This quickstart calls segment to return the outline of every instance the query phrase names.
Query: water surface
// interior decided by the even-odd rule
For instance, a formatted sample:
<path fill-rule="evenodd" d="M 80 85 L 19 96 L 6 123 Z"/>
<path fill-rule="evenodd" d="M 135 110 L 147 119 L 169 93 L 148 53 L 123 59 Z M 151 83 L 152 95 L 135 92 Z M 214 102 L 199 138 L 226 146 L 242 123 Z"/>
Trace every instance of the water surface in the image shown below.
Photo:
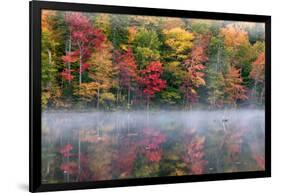
<path fill-rule="evenodd" d="M 212 173 L 238 172 L 264 170 L 264 141 L 265 119 L 263 110 L 224 110 L 220 111 L 162 111 L 148 112 L 144 111 L 126 112 L 91 112 L 51 111 L 42 113 L 42 183 L 48 183 L 106 180 L 128 178 L 186 175 L 196 175 Z"/>

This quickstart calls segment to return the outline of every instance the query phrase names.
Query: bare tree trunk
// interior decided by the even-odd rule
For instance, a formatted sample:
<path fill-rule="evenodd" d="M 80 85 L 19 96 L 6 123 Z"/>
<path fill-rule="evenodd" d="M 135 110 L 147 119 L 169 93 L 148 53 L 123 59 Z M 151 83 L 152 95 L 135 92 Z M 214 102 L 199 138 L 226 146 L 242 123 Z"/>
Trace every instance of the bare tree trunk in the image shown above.
<path fill-rule="evenodd" d="M 69 173 L 66 174 L 67 182 L 69 182 L 69 177 L 70 177 Z M 68 165 L 69 163 L 69 155 L 68 153 L 67 160 Z"/>
<path fill-rule="evenodd" d="M 122 91 L 119 87 L 118 89 L 118 93 L 119 103 L 121 102 L 122 102 Z M 122 104 L 123 103 L 121 103 L 121 104 Z"/>
<path fill-rule="evenodd" d="M 254 82 L 254 87 L 252 91 L 251 97 L 253 98 L 256 97 L 257 90 L 256 92 L 257 83 L 256 78 Z"/>
<path fill-rule="evenodd" d="M 99 109 L 99 104 L 100 92 L 100 88 L 98 86 L 97 95 L 97 109 Z"/>
<path fill-rule="evenodd" d="M 71 45 L 72 47 L 71 43 L 72 44 L 71 40 L 71 36 L 69 40 L 68 55 L 71 51 Z M 67 63 L 68 67 L 68 71 L 70 74 L 71 66 L 70 62 Z M 69 79 L 68 81 L 70 85 L 71 80 Z"/>
<path fill-rule="evenodd" d="M 119 88 L 118 86 L 116 93 L 116 104 L 118 107 L 119 101 Z"/>
<path fill-rule="evenodd" d="M 189 103 L 188 98 L 189 97 L 185 96 L 185 108 L 186 112 L 188 109 L 188 105 Z"/>
<path fill-rule="evenodd" d="M 265 85 L 263 83 L 262 90 L 260 96 L 260 103 L 263 104 L 263 100 L 265 89 Z"/>
<path fill-rule="evenodd" d="M 128 88 L 128 93 L 127 104 L 127 108 L 130 109 L 130 88 Z"/>
<path fill-rule="evenodd" d="M 150 105 L 150 98 L 151 97 L 147 96 L 147 111 L 149 111 Z"/>
<path fill-rule="evenodd" d="M 189 103 L 189 109 L 187 110 L 192 110 L 192 103 Z"/>
<path fill-rule="evenodd" d="M 52 54 L 50 50 L 49 49 L 47 50 L 48 54 L 48 63 L 50 67 L 52 64 Z M 51 81 L 48 81 L 48 87 L 51 87 Z M 50 78 L 51 76 L 50 71 L 49 73 Z"/>
<path fill-rule="evenodd" d="M 220 63 L 220 49 L 219 47 L 217 54 L 217 59 L 216 68 L 216 72 L 218 72 L 218 66 Z"/>
<path fill-rule="evenodd" d="M 82 81 L 82 52 L 80 48 L 80 51 L 79 64 L 79 85 L 81 85 Z"/>
<path fill-rule="evenodd" d="M 147 96 L 147 105 L 146 109 L 147 107 L 146 118 L 146 124 L 148 127 L 149 119 L 149 111 L 150 103 L 149 105 L 150 101 L 150 97 L 148 96 Z"/>

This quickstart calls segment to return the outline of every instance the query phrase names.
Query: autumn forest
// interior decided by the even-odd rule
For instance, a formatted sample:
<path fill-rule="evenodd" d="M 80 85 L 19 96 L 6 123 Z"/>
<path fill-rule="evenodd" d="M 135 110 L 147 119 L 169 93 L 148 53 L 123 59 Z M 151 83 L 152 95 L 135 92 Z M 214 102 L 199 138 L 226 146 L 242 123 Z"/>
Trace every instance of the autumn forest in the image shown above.
<path fill-rule="evenodd" d="M 264 102 L 264 65 L 265 61 L 264 50 L 264 25 L 259 23 L 231 22 L 224 21 L 136 16 L 100 14 L 86 14 L 74 12 L 66 12 L 44 11 L 42 15 L 42 107 L 47 108 L 79 108 L 88 107 L 106 110 L 131 109 L 147 108 L 150 106 L 154 108 L 183 108 L 202 107 L 214 109 L 228 107 L 248 106 L 252 105 L 262 106 Z"/>
<path fill-rule="evenodd" d="M 265 163 L 264 154 L 264 141 L 265 119 L 264 115 L 265 89 L 265 29 L 262 23 L 184 18 L 74 12 L 42 10 L 41 25 L 41 56 L 42 152 L 42 183 L 57 183 L 168 176 L 197 175 L 215 173 L 254 171 L 264 170 Z"/>

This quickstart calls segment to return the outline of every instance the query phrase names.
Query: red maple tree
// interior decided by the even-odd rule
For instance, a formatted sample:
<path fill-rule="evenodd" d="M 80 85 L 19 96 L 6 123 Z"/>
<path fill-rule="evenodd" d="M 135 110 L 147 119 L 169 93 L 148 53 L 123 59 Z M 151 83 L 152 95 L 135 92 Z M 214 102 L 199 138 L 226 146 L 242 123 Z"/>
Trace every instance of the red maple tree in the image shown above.
<path fill-rule="evenodd" d="M 154 62 L 150 62 L 147 67 L 143 70 L 140 71 L 139 83 L 141 86 L 143 94 L 146 96 L 147 105 L 147 109 L 149 109 L 149 105 L 150 99 L 154 97 L 157 92 L 159 92 L 166 87 L 166 81 L 160 78 L 163 72 L 163 68 L 161 63 L 159 62 L 161 61 L 152 61 Z"/>
<path fill-rule="evenodd" d="M 128 48 L 128 50 L 122 54 L 119 54 L 119 55 L 116 60 L 118 69 L 119 71 L 119 77 L 120 85 L 128 90 L 128 108 L 130 103 L 130 98 L 131 92 L 134 88 L 133 87 L 138 78 L 137 65 L 134 57 L 133 52 L 131 48 Z"/>
<path fill-rule="evenodd" d="M 192 138 L 190 142 L 186 144 L 186 153 L 183 159 L 184 161 L 190 169 L 191 174 L 202 174 L 204 170 L 204 168 L 207 163 L 206 159 L 205 161 L 204 158 L 205 154 L 203 150 L 204 149 L 205 137 L 197 137 L 199 136 Z"/>
<path fill-rule="evenodd" d="M 227 96 L 226 97 L 226 102 L 229 104 L 236 106 L 238 100 L 245 100 L 248 98 L 246 94 L 247 91 L 245 86 L 243 84 L 242 86 L 243 80 L 243 78 L 242 80 L 240 69 L 236 69 L 235 67 L 231 67 L 225 76 L 225 92 Z"/>
<path fill-rule="evenodd" d="M 126 177 L 130 176 L 133 170 L 134 164 L 137 154 L 137 144 L 133 141 L 128 138 L 124 138 L 123 140 L 122 138 L 122 142 L 120 145 L 118 150 L 118 154 L 116 162 L 116 167 L 120 173 L 120 174 L 122 177 Z"/>
<path fill-rule="evenodd" d="M 192 48 L 190 58 L 186 59 L 183 65 L 186 71 L 186 73 L 182 84 L 180 88 L 180 89 L 183 93 L 185 97 L 186 102 L 190 104 L 197 102 L 198 98 L 198 95 L 196 89 L 203 85 L 205 85 L 205 81 L 204 78 L 205 74 L 203 71 L 205 68 L 204 63 L 209 60 L 205 52 L 205 51 L 208 45 L 209 40 L 209 36 L 205 36 L 201 37 L 196 45 Z"/>
<path fill-rule="evenodd" d="M 162 157 L 162 153 L 161 144 L 165 142 L 166 140 L 166 136 L 159 131 L 152 128 L 145 128 L 143 131 L 143 137 L 141 141 L 139 143 L 142 148 L 142 151 L 145 156 L 149 161 L 154 162 L 158 162 L 160 161 Z"/>
<path fill-rule="evenodd" d="M 61 152 L 59 153 L 63 155 L 63 157 L 68 157 L 72 154 L 70 153 L 73 148 L 74 147 L 70 144 L 66 144 L 64 147 L 60 148 L 59 152 Z"/>
<path fill-rule="evenodd" d="M 103 34 L 101 30 L 94 28 L 90 19 L 85 15 L 81 13 L 77 12 L 72 12 L 65 15 L 65 20 L 70 32 L 70 39 L 72 46 L 73 51 L 69 50 L 66 55 L 61 58 L 66 63 L 70 63 L 77 62 L 79 63 L 79 67 L 78 71 L 79 75 L 79 84 L 83 83 L 82 82 L 82 75 L 83 71 L 90 67 L 84 63 L 90 58 L 92 52 L 96 49 L 100 49 L 102 44 L 106 39 L 105 35 Z M 64 78 L 67 77 L 66 81 L 67 80 L 71 80 L 70 75 L 62 77 Z M 69 66 L 68 71 L 64 71 L 66 72 L 71 73 Z"/>

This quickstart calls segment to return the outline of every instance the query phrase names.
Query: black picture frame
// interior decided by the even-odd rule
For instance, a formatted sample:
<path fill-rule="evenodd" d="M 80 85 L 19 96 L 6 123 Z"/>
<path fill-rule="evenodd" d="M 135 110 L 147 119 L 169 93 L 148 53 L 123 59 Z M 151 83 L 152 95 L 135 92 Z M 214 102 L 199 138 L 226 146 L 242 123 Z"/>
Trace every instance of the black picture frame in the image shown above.
<path fill-rule="evenodd" d="M 30 4 L 30 56 L 30 95 L 29 99 L 30 109 L 30 132 L 30 147 L 29 152 L 30 156 L 29 175 L 29 192 L 36 192 L 69 190 L 99 188 L 118 187 L 129 186 L 146 185 L 191 182 L 236 179 L 252 178 L 271 177 L 271 17 L 263 15 L 253 15 L 243 14 L 223 13 L 177 10 L 149 8 L 115 6 L 58 2 L 36 1 L 31 1 Z M 180 17 L 185 18 L 187 17 L 205 19 L 227 20 L 242 21 L 261 22 L 265 23 L 265 43 L 266 47 L 265 54 L 266 58 L 265 81 L 265 166 L 265 171 L 226 173 L 208 174 L 198 175 L 165 177 L 113 180 L 90 182 L 82 182 L 55 184 L 41 184 L 41 84 L 41 35 L 41 9 L 73 11 L 95 12 L 125 14 L 159 16 Z"/>

